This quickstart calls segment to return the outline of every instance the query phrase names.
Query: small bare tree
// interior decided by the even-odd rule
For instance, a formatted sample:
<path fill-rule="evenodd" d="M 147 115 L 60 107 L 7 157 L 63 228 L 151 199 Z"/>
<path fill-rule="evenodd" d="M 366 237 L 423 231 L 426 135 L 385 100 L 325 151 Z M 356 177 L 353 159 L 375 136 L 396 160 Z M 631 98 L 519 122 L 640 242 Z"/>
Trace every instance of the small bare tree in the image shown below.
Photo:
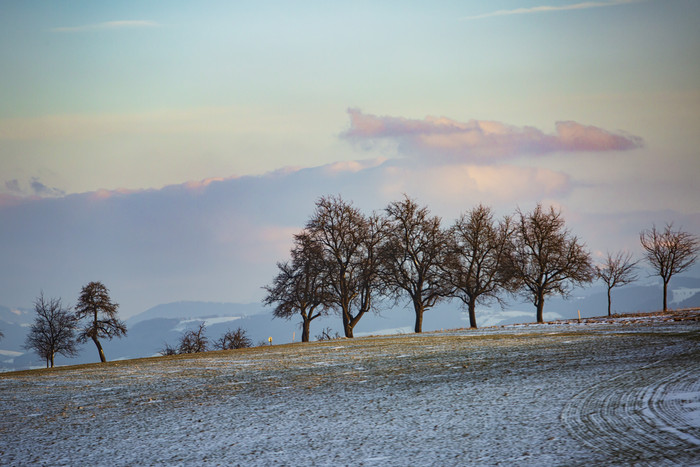
<path fill-rule="evenodd" d="M 596 267 L 596 273 L 597 277 L 604 281 L 607 287 L 608 312 L 608 316 L 612 316 L 611 311 L 611 292 L 612 288 L 629 284 L 637 279 L 635 272 L 637 261 L 632 261 L 632 254 L 627 252 L 619 252 L 614 255 L 608 252 L 606 260 L 604 264 Z"/>
<path fill-rule="evenodd" d="M 178 349 L 176 347 L 172 347 L 170 344 L 166 343 L 165 342 L 163 347 L 159 352 L 160 354 L 164 356 L 170 356 L 175 355 L 178 353 Z"/>
<path fill-rule="evenodd" d="M 565 228 L 565 224 L 560 212 L 551 207 L 547 212 L 539 203 L 531 213 L 517 212 L 518 218 L 510 262 L 514 276 L 520 283 L 523 296 L 531 300 L 535 307 L 537 322 L 542 324 L 545 297 L 556 294 L 567 296 L 573 287 L 591 282 L 594 276 L 594 271 L 589 254 L 582 243 Z"/>
<path fill-rule="evenodd" d="M 69 309 L 62 306 L 60 299 L 44 299 L 43 291 L 35 301 L 34 306 L 36 314 L 35 320 L 31 327 L 26 339 L 24 348 L 35 350 L 46 362 L 47 368 L 54 368 L 54 358 L 57 353 L 69 357 L 77 355 L 75 332 L 77 324 L 76 319 Z"/>
<path fill-rule="evenodd" d="M 654 224 L 650 230 L 645 230 L 640 233 L 640 241 L 645 253 L 646 260 L 663 280 L 663 310 L 667 311 L 667 288 L 672 276 L 689 268 L 696 262 L 700 249 L 700 245 L 696 236 L 681 230 L 673 230 L 673 223 L 667 223 L 663 231 L 657 229 Z"/>
<path fill-rule="evenodd" d="M 206 328 L 204 323 L 200 323 L 196 330 L 189 330 L 184 333 L 181 338 L 179 348 L 178 350 L 180 354 L 206 352 L 208 344 L 208 340 L 204 334 Z"/>
<path fill-rule="evenodd" d="M 89 338 L 95 343 L 102 363 L 106 362 L 106 358 L 98 338 L 111 338 L 125 336 L 127 332 L 126 325 L 116 317 L 119 305 L 111 300 L 108 289 L 100 282 L 91 282 L 82 288 L 75 310 L 77 320 L 86 319 L 85 323 L 78 335 L 78 342 L 86 342 Z"/>
<path fill-rule="evenodd" d="M 337 332 L 333 333 L 333 330 L 329 327 L 327 327 L 322 330 L 320 334 L 316 335 L 316 339 L 317 341 L 321 341 L 332 340 L 341 338 L 340 334 Z"/>
<path fill-rule="evenodd" d="M 252 347 L 252 340 L 246 336 L 246 331 L 239 327 L 234 331 L 229 330 L 214 343 L 215 348 L 223 350 L 228 350 Z"/>
<path fill-rule="evenodd" d="M 500 221 L 495 221 L 491 208 L 480 205 L 461 215 L 449 231 L 450 235 L 447 258 L 442 265 L 446 279 L 452 287 L 452 295 L 460 299 L 468 309 L 471 329 L 477 327 L 475 312 L 476 303 L 495 300 L 503 305 L 501 293 L 514 290 L 514 283 L 511 270 L 507 267 L 513 230 L 511 219 L 507 217 Z"/>

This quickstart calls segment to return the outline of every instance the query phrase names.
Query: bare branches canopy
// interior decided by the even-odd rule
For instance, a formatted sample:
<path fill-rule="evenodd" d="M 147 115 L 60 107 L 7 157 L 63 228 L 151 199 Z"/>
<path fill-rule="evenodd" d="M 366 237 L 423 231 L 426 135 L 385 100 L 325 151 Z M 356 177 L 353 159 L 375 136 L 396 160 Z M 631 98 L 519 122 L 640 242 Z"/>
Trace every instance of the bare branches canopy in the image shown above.
<path fill-rule="evenodd" d="M 206 328 L 205 323 L 201 322 L 196 330 L 189 330 L 184 333 L 181 338 L 178 351 L 182 354 L 205 352 L 208 347 L 208 340 L 204 333 Z"/>
<path fill-rule="evenodd" d="M 495 220 L 491 208 L 480 205 L 463 214 L 449 230 L 448 253 L 442 266 L 448 283 L 452 288 L 452 296 L 460 299 L 468 309 L 471 328 L 477 328 L 475 310 L 477 302 L 484 302 L 494 299 L 501 302 L 502 292 L 515 289 L 512 271 L 508 266 L 513 229 L 510 217 L 505 217 L 499 221 Z"/>
<path fill-rule="evenodd" d="M 663 279 L 663 311 L 667 310 L 667 287 L 672 276 L 689 268 L 696 262 L 700 248 L 700 244 L 697 237 L 681 230 L 673 230 L 673 223 L 667 223 L 663 230 L 658 230 L 654 224 L 651 229 L 642 231 L 640 235 L 640 241 L 645 253 L 645 258 L 654 271 Z"/>
<path fill-rule="evenodd" d="M 411 304 L 415 314 L 415 332 L 422 332 L 424 312 L 443 299 L 459 298 L 468 310 L 471 327 L 476 327 L 476 305 L 495 301 L 504 306 L 506 294 L 519 294 L 535 306 L 537 322 L 543 322 L 545 298 L 555 295 L 568 296 L 575 287 L 584 286 L 599 277 L 608 286 L 608 314 L 611 313 L 611 289 L 636 281 L 636 262 L 629 253 L 608 254 L 606 263 L 595 268 L 586 245 L 568 230 L 560 210 L 539 204 L 530 212 L 516 211 L 514 215 L 497 219 L 489 206 L 479 205 L 465 212 L 448 228 L 443 228 L 439 217 L 431 214 L 427 207 L 404 195 L 403 199 L 390 203 L 381 214 L 364 215 L 360 210 L 339 196 L 320 197 L 303 230 L 295 236 L 290 261 L 277 264 L 279 273 L 266 289 L 265 305 L 275 305 L 274 316 L 288 319 L 297 315 L 302 317 L 303 341 L 310 339 L 310 321 L 332 310 L 341 316 L 345 337 L 352 337 L 354 328 L 363 315 L 388 298 L 396 302 L 404 299 Z M 640 234 L 648 259 L 667 283 L 671 275 L 686 269 L 696 260 L 699 246 L 696 238 L 684 232 L 673 231 L 669 224 L 664 232 L 654 229 Z"/>
<path fill-rule="evenodd" d="M 54 368 L 54 358 L 57 353 L 69 357 L 77 356 L 75 333 L 77 322 L 75 317 L 68 308 L 63 307 L 60 298 L 45 299 L 42 292 L 35 301 L 34 308 L 36 315 L 35 320 L 31 327 L 25 343 L 25 348 L 35 350 L 46 362 L 47 368 Z"/>
<path fill-rule="evenodd" d="M 551 295 L 559 295 L 566 296 L 573 287 L 591 282 L 595 276 L 590 255 L 583 244 L 565 228 L 564 220 L 560 212 L 551 207 L 547 211 L 539 203 L 532 212 L 524 213 L 518 209 L 513 242 L 513 250 L 510 256 L 510 266 L 515 278 L 520 284 L 521 294 L 536 306 L 537 323 L 543 322 L 543 310 L 545 298 Z"/>
<path fill-rule="evenodd" d="M 607 285 L 608 312 L 608 316 L 611 316 L 611 292 L 612 288 L 622 286 L 631 283 L 637 279 L 635 272 L 638 261 L 633 261 L 631 252 L 619 252 L 614 255 L 608 252 L 605 263 L 601 266 L 597 266 L 596 271 L 596 275 Z"/>
<path fill-rule="evenodd" d="M 289 319 L 298 314 L 302 317 L 302 342 L 308 342 L 310 335 L 310 325 L 313 320 L 326 313 L 330 305 L 331 297 L 326 287 L 327 272 L 324 267 L 324 252 L 319 242 L 314 242 L 308 233 L 303 232 L 295 236 L 295 243 L 291 252 L 292 258 L 291 262 L 277 263 L 279 271 L 271 285 L 263 287 L 267 293 L 263 301 L 265 305 L 275 305 L 273 313 L 275 317 Z"/>
<path fill-rule="evenodd" d="M 106 359 L 99 338 L 105 338 L 110 339 L 126 335 L 127 330 L 125 324 L 117 318 L 118 304 L 113 302 L 109 295 L 109 290 L 100 282 L 91 282 L 82 288 L 75 310 L 77 319 L 85 321 L 83 326 L 78 335 L 78 342 L 84 342 L 90 339 L 94 342 L 98 350 L 100 361 L 104 363 Z"/>
<path fill-rule="evenodd" d="M 415 333 L 422 332 L 423 313 L 448 295 L 451 290 L 448 283 L 444 281 L 440 266 L 443 262 L 447 251 L 448 235 L 441 227 L 441 218 L 431 215 L 427 207 L 421 207 L 413 200 L 405 196 L 403 200 L 390 203 L 385 210 L 387 218 L 387 234 L 381 250 L 382 256 L 382 277 L 389 293 L 396 299 L 405 294 L 413 306 L 415 314 Z"/>

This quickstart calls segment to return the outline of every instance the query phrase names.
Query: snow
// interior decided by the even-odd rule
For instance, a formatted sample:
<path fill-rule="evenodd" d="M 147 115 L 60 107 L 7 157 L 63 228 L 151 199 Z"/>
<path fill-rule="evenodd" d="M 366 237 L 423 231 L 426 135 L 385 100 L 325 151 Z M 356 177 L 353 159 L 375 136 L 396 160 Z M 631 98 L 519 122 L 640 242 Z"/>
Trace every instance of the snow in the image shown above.
<path fill-rule="evenodd" d="M 222 317 L 211 317 L 207 318 L 195 319 L 184 320 L 179 323 L 177 327 L 174 328 L 175 331 L 180 332 L 190 328 L 195 327 L 202 323 L 207 327 L 218 324 L 234 321 L 241 318 L 240 316 L 226 316 Z"/>
<path fill-rule="evenodd" d="M 699 321 L 583 325 L 551 324 L 361 338 L 119 362 L 33 372 L 0 375 L 0 458 L 2 465 L 172 465 L 551 465 L 700 464 L 700 374 Z"/>
<path fill-rule="evenodd" d="M 700 288 L 692 288 L 678 287 L 680 288 L 675 288 L 671 290 L 672 295 L 672 299 L 670 303 L 672 304 L 676 304 L 688 299 L 699 293 L 700 293 Z"/>

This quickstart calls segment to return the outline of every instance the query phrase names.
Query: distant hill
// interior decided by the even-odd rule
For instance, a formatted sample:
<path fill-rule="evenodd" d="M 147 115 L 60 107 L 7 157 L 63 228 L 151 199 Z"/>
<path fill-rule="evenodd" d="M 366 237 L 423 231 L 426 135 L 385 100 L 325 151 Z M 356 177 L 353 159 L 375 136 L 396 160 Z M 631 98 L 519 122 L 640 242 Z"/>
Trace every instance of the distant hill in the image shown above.
<path fill-rule="evenodd" d="M 127 320 L 127 324 L 134 324 L 138 322 L 156 318 L 198 318 L 228 316 L 245 316 L 267 312 L 261 303 L 250 303 L 246 304 L 234 303 L 201 302 L 193 301 L 181 301 L 171 303 L 158 305 L 132 317 Z"/>
<path fill-rule="evenodd" d="M 175 346 L 184 331 L 196 327 L 202 321 L 206 326 L 206 335 L 212 343 L 229 329 L 243 328 L 255 344 L 266 344 L 271 336 L 275 345 L 301 340 L 300 318 L 290 320 L 274 319 L 270 308 L 257 303 L 246 304 L 181 301 L 156 306 L 126 320 L 128 332 L 126 338 L 101 341 L 108 360 L 142 357 L 156 355 L 167 344 Z M 6 336 L 0 341 L 0 371 L 41 366 L 45 363 L 32 352 L 27 352 L 23 346 L 28 329 L 34 318 L 33 310 L 9 308 L 0 305 L 0 328 Z M 571 298 L 550 297 L 546 300 L 544 311 L 545 320 L 570 319 L 577 317 L 579 310 L 582 317 L 601 316 L 607 314 L 607 297 L 605 287 L 597 286 L 576 290 Z M 625 287 L 613 289 L 613 313 L 646 312 L 660 310 L 662 303 L 662 289 L 659 280 L 650 280 L 645 283 L 640 281 Z M 365 315 L 355 328 L 355 335 L 413 333 L 414 315 L 412 308 L 400 306 Z M 534 306 L 529 302 L 514 300 L 503 310 L 496 306 L 479 307 L 477 311 L 477 325 L 481 327 L 532 322 L 536 319 Z M 424 313 L 423 331 L 460 328 L 469 326 L 467 316 L 458 300 L 441 303 Z M 670 307 L 675 308 L 700 307 L 700 278 L 677 277 L 671 281 Z M 325 328 L 342 335 L 342 326 L 337 313 L 317 319 L 312 324 L 311 333 L 312 341 Z M 95 346 L 89 342 L 82 346 L 79 356 L 70 360 L 58 355 L 55 364 L 60 365 L 95 362 L 99 360 Z"/>

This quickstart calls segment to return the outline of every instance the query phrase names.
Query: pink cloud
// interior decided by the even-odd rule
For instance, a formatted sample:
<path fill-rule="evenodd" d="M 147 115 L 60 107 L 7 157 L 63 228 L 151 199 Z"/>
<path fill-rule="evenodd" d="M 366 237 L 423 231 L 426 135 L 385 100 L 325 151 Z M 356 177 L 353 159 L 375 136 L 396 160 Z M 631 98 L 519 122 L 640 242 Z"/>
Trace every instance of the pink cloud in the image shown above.
<path fill-rule="evenodd" d="M 639 137 L 622 133 L 614 133 L 604 129 L 571 121 L 557 122 L 555 134 L 548 134 L 530 126 L 519 127 L 498 122 L 473 120 L 461 122 L 442 117 L 427 117 L 421 120 L 366 114 L 357 109 L 349 109 L 350 128 L 342 134 L 343 138 L 360 145 L 375 144 L 381 141 L 391 141 L 396 143 L 400 153 L 429 157 L 440 156 L 463 161 L 484 162 L 520 156 L 545 154 L 554 152 L 599 151 L 623 151 L 641 147 L 644 143 Z"/>

